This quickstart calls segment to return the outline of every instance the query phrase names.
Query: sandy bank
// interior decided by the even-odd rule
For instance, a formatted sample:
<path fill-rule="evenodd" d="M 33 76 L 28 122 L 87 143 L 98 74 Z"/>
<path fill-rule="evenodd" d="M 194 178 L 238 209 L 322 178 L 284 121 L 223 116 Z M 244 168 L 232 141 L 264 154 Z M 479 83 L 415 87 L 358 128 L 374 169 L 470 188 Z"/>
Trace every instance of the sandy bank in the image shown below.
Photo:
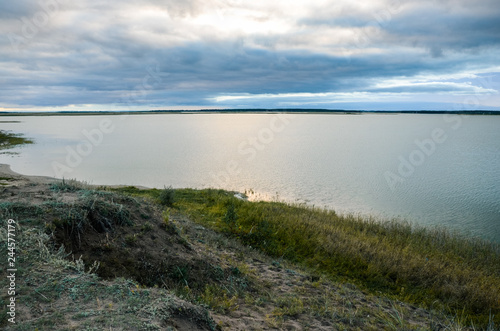
<path fill-rule="evenodd" d="M 0 164 L 0 185 L 5 186 L 15 186 L 27 184 L 27 183 L 44 184 L 61 181 L 61 180 L 56 178 L 45 176 L 32 176 L 24 175 L 17 173 L 12 170 L 8 164 Z"/>

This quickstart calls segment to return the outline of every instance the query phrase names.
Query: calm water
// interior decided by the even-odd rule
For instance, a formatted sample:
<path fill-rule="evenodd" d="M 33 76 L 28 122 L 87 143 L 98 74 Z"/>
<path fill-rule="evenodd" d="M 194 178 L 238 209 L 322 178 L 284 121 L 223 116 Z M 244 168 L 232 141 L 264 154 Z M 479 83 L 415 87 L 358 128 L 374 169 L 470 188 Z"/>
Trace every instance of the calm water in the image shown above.
<path fill-rule="evenodd" d="M 12 164 L 12 170 L 25 174 L 54 176 L 84 180 L 94 184 L 129 184 L 160 188 L 164 186 L 204 188 L 215 187 L 238 191 L 253 190 L 257 198 L 304 202 L 321 207 L 329 207 L 341 212 L 350 212 L 387 217 L 400 217 L 425 225 L 443 225 L 500 242 L 500 116 L 416 115 L 339 115 L 213 114 L 173 114 L 169 115 L 33 117 L 0 117 L 0 121 L 20 121 L 20 123 L 0 123 L 1 129 L 19 132 L 36 139 L 36 144 L 17 148 L 18 156 L 0 155 L 0 163 Z"/>

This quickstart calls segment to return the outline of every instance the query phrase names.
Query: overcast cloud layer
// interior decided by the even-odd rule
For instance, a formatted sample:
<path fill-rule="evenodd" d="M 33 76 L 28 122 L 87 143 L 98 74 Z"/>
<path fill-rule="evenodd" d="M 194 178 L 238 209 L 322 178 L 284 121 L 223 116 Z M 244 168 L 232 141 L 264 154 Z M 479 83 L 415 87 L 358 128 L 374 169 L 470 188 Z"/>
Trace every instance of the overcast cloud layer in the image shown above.
<path fill-rule="evenodd" d="M 199 108 L 305 108 L 356 109 L 500 109 L 500 5 L 497 0 L 437 0 L 429 1 L 381 0 L 357 2 L 334 0 L 313 1 L 173 0 L 72 1 L 66 0 L 19 0 L 0 3 L 0 110 L 91 110 Z"/>

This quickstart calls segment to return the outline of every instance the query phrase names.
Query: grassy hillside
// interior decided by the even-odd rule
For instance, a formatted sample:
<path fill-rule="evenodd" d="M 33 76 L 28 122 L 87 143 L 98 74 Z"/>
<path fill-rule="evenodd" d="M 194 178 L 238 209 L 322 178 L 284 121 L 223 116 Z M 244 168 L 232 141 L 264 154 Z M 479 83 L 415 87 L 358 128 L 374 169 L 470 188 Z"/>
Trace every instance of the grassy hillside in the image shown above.
<path fill-rule="evenodd" d="M 466 323 L 485 326 L 493 319 L 500 326 L 500 246 L 475 238 L 466 238 L 443 229 L 428 229 L 397 221 L 380 221 L 352 216 L 339 216 L 333 211 L 275 202 L 249 202 L 238 199 L 224 191 L 208 190 L 201 191 L 185 189 L 176 191 L 175 207 L 197 222 L 241 240 L 244 244 L 257 248 L 273 257 L 284 259 L 307 267 L 311 270 L 336 280 L 352 282 L 372 293 L 382 293 L 396 299 L 447 312 L 458 316 Z M 160 191 L 140 191 L 131 188 L 120 191 L 161 198 Z"/>
<path fill-rule="evenodd" d="M 467 239 L 439 230 L 427 230 L 396 222 L 381 223 L 349 216 L 341 217 L 333 212 L 274 202 L 247 202 L 234 197 L 233 193 L 219 190 L 140 190 L 133 187 L 97 190 L 75 182 L 61 182 L 50 185 L 36 184 L 4 186 L 0 190 L 1 250 L 6 251 L 6 219 L 16 219 L 17 265 L 17 323 L 11 325 L 2 311 L 0 327 L 14 330 L 279 330 L 465 330 L 494 329 L 499 324 L 500 252 L 498 247 L 478 240 Z M 9 297 L 2 291 L 1 303 L 4 308 Z M 0 285 L 5 288 L 6 276 L 2 270 Z"/>

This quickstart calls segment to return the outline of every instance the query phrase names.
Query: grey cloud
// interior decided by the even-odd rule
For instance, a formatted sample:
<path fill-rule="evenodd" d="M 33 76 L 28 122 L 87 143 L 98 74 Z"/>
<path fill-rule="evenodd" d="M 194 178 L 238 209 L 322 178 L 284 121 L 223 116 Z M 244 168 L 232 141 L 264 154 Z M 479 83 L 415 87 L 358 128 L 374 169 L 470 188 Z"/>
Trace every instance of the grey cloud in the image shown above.
<path fill-rule="evenodd" d="M 219 93 L 273 93 L 347 91 L 367 89 L 375 78 L 412 75 L 424 69 L 432 69 L 432 65 L 420 62 L 416 57 L 410 65 L 406 62 L 389 57 L 383 58 L 353 58 L 350 62 L 343 58 L 334 58 L 322 55 L 314 55 L 304 52 L 272 52 L 260 50 L 245 49 L 237 54 L 231 52 L 232 43 L 215 49 L 204 44 L 198 43 L 180 48 L 152 50 L 139 61 L 135 61 L 131 58 L 110 63 L 105 57 L 92 63 L 92 56 L 75 54 L 70 58 L 38 57 L 31 67 L 23 68 L 22 72 L 11 73 L 11 87 L 17 86 L 24 102 L 35 104 L 53 93 L 55 98 L 50 98 L 54 104 L 68 102 L 67 95 L 84 95 L 87 100 L 103 102 L 114 102 L 117 92 L 134 90 L 142 81 L 147 72 L 147 67 L 157 63 L 162 83 L 154 87 L 154 96 L 160 103 L 164 94 L 166 99 L 171 99 L 174 92 L 180 95 L 215 95 Z M 22 87 L 28 85 L 43 88 L 43 93 L 38 94 L 31 91 L 22 92 Z M 64 89 L 64 96 L 57 99 L 62 87 L 73 87 Z M 9 95 L 3 95 L 2 100 L 9 100 Z M 15 102 L 20 102 L 16 96 Z M 186 102 L 192 99 L 187 97 Z"/>
<path fill-rule="evenodd" d="M 466 2 L 449 1 L 436 12 L 429 3 L 411 2 L 413 9 L 407 11 L 409 4 L 402 4 L 401 11 L 380 27 L 383 31 L 361 46 L 351 43 L 352 48 L 375 47 L 381 52 L 342 56 L 326 55 L 304 45 L 293 51 L 294 35 L 257 34 L 245 37 L 233 36 L 224 39 L 216 37 L 190 41 L 176 22 L 158 22 L 131 20 L 121 16 L 117 3 L 108 2 L 68 4 L 57 23 L 43 29 L 18 52 L 13 51 L 7 38 L 0 39 L 0 105 L 24 105 L 63 106 L 71 104 L 128 104 L 123 99 L 133 94 L 133 105 L 200 105 L 209 103 L 212 97 L 227 94 L 304 93 L 365 91 L 391 93 L 463 92 L 450 85 L 403 86 L 383 89 L 373 88 L 377 81 L 398 77 L 408 77 L 428 73 L 436 75 L 456 72 L 468 67 L 495 66 L 499 60 L 484 49 L 498 49 L 500 29 L 498 9 L 485 10 L 489 1 L 481 1 L 470 13 L 465 10 L 469 6 Z M 361 27 L 373 21 L 373 13 L 346 7 L 333 7 L 317 17 L 308 16 L 298 23 L 321 33 L 323 26 Z M 153 0 L 135 1 L 129 0 L 120 3 L 120 7 L 153 6 L 168 12 L 171 17 L 188 18 L 198 15 L 208 8 L 225 8 L 236 5 L 237 1 L 157 1 Z M 26 0 L 13 4 L 0 18 L 9 20 L 32 14 L 36 9 L 35 2 Z M 161 83 L 154 84 L 145 92 L 137 95 L 151 66 L 158 66 Z M 419 49 L 427 49 L 429 54 L 423 57 Z M 300 102 L 304 100 L 289 98 L 288 103 Z M 207 36 L 206 31 L 193 31 L 201 36 Z M 175 43 L 161 43 L 169 38 L 174 39 Z M 142 38 L 138 31 L 145 31 L 147 38 Z M 449 56 L 450 50 L 461 55 Z"/>
<path fill-rule="evenodd" d="M 472 86 L 458 86 L 450 84 L 443 84 L 429 83 L 431 84 L 411 85 L 402 85 L 393 87 L 381 88 L 371 88 L 366 91 L 373 92 L 396 93 L 423 93 L 456 92 L 466 92 L 473 93 L 477 90 Z"/>
<path fill-rule="evenodd" d="M 6 1 L 0 2 L 0 19 L 20 19 L 23 17 L 28 16 L 28 17 L 40 10 L 39 5 L 30 0 L 19 0 L 17 1 Z"/>
<path fill-rule="evenodd" d="M 167 10 L 169 14 L 173 17 L 184 17 L 189 16 L 193 17 L 198 15 L 204 11 L 204 7 L 208 5 L 210 1 L 192 0 L 172 0 L 168 1 L 154 0 L 150 0 L 151 3 L 163 9 Z"/>
<path fill-rule="evenodd" d="M 406 45 L 417 48 L 425 48 L 435 57 L 443 56 L 443 51 L 450 50 L 459 51 L 492 46 L 500 44 L 500 7 L 496 0 L 483 0 L 474 2 L 458 0 L 438 1 L 396 1 L 394 6 L 388 5 L 372 11 L 361 10 L 354 8 L 346 8 L 342 10 L 325 8 L 325 10 L 317 16 L 304 18 L 299 23 L 305 26 L 314 27 L 320 30 L 321 26 L 351 28 L 366 28 L 368 34 L 365 46 L 372 46 L 379 47 L 383 45 L 393 46 Z M 381 32 L 370 35 L 371 28 L 379 28 Z"/>
<path fill-rule="evenodd" d="M 462 17 L 435 15 L 425 12 L 417 12 L 394 20 L 387 28 L 387 32 L 391 35 L 386 39 L 392 43 L 405 44 L 415 47 L 423 47 L 432 51 L 434 55 L 442 56 L 444 50 L 463 51 L 500 45 L 500 22 L 498 19 L 500 13 L 493 13 L 484 17 L 460 16 Z"/>

